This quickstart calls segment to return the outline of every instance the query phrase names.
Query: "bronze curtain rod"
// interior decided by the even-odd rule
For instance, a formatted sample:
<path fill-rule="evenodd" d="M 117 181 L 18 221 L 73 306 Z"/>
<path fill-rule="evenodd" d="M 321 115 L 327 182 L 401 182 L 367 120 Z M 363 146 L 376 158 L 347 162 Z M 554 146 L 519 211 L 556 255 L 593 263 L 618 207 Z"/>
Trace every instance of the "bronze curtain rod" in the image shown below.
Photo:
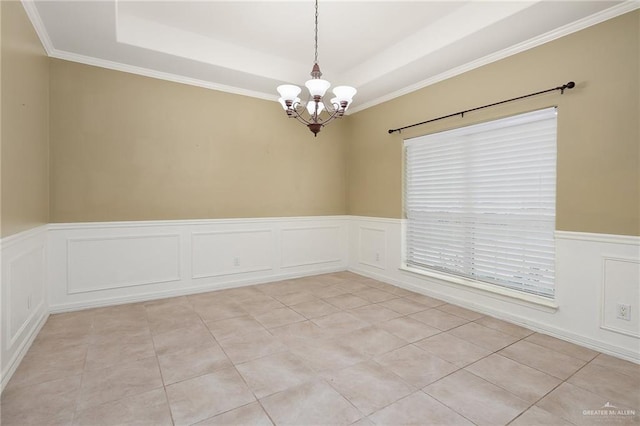
<path fill-rule="evenodd" d="M 575 83 L 572 81 L 569 82 L 561 86 L 513 98 L 490 104 L 458 112 L 421 122 L 394 129 L 389 129 L 387 133 L 391 134 L 395 132 L 399 132 L 405 129 L 425 124 L 459 115 L 464 118 L 464 114 L 470 112 L 506 103 L 530 97 L 554 91 L 560 90 L 562 95 L 566 89 L 571 89 L 575 87 Z"/>

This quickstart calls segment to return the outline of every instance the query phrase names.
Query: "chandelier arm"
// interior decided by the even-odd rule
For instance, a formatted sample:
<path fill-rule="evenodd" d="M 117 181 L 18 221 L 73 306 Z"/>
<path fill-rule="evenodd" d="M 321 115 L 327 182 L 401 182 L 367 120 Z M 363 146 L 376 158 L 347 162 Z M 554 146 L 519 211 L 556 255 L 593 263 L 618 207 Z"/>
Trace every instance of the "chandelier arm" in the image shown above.
<path fill-rule="evenodd" d="M 336 110 L 332 113 L 331 113 L 327 119 L 323 121 L 323 124 L 326 124 L 333 120 L 333 119 L 342 117 L 342 115 L 339 115 L 340 111 L 339 109 L 337 110 Z"/>
<path fill-rule="evenodd" d="M 302 115 L 298 114 L 297 114 L 293 116 L 295 118 L 300 122 L 306 125 L 312 124 L 314 122 L 312 121 L 307 121 Z"/>

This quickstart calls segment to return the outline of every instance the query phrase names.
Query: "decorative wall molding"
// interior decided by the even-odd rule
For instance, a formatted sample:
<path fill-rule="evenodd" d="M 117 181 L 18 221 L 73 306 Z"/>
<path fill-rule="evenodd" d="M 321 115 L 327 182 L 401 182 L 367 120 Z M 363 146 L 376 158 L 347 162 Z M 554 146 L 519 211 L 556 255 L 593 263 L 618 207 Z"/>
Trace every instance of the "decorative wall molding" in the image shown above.
<path fill-rule="evenodd" d="M 179 281 L 181 277 L 180 266 L 180 234 L 171 234 L 109 236 L 105 237 L 71 238 L 66 240 L 67 262 L 67 294 L 73 294 L 84 293 L 126 287 L 131 287 L 155 283 Z"/>
<path fill-rule="evenodd" d="M 632 291 L 638 291 L 631 269 L 606 269 L 622 265 L 606 262 L 625 262 L 636 265 L 640 262 L 640 237 L 567 232 L 557 230 L 557 311 L 538 309 L 516 301 L 466 289 L 432 278 L 402 272 L 402 220 L 353 216 L 308 217 L 52 224 L 32 229 L 1 240 L 2 263 L 1 386 L 7 383 L 50 313 L 150 300 L 275 281 L 317 274 L 348 270 L 456 304 L 619 357 L 639 362 L 640 339 L 628 330 L 604 321 L 604 316 L 593 314 L 610 308 L 609 297 L 628 299 L 634 313 L 640 309 Z M 126 252 L 158 238 L 176 242 L 176 251 L 160 250 L 157 258 L 175 263 L 178 272 L 168 281 L 161 276 L 146 280 L 125 280 L 123 286 L 109 285 L 77 292 L 78 287 L 70 284 L 69 270 L 90 266 L 95 262 L 104 262 L 117 270 L 123 259 L 110 250 L 102 250 L 99 244 L 115 242 Z M 87 257 L 75 257 L 69 245 L 91 242 L 98 244 L 98 250 L 90 250 Z M 108 269 L 94 271 L 96 280 L 110 278 Z M 156 264 L 152 262 L 139 272 L 143 275 Z M 375 253 L 384 254 L 379 262 L 375 262 Z M 233 262 L 241 255 L 239 268 Z"/>
<path fill-rule="evenodd" d="M 273 251 L 274 229 L 267 229 L 197 232 L 191 232 L 191 279 L 206 278 L 255 272 L 269 271 L 274 268 Z M 218 261 L 217 257 L 224 258 L 226 262 Z M 202 241 L 199 245 L 196 241 L 205 239 L 209 241 Z M 196 272 L 203 268 L 202 272 Z M 230 252 L 230 255 L 223 255 Z"/>
<path fill-rule="evenodd" d="M 640 320 L 638 314 L 640 295 L 640 257 L 631 258 L 615 257 L 604 255 L 602 259 L 602 290 L 600 302 L 600 328 L 640 339 Z M 616 307 L 618 303 L 631 304 L 630 317 L 629 321 L 617 318 Z"/>
<path fill-rule="evenodd" d="M 345 249 L 346 245 L 346 224 L 341 224 L 334 226 L 324 226 L 286 227 L 281 229 L 281 255 L 280 267 L 284 269 L 305 266 L 339 262 L 346 257 Z"/>
<path fill-rule="evenodd" d="M 2 390 L 18 366 L 48 315 L 47 296 L 47 253 L 46 249 L 47 235 L 47 226 L 41 226 L 2 239 L 1 246 L 0 331 L 0 390 Z"/>
<path fill-rule="evenodd" d="M 58 312 L 194 293 L 347 269 L 347 218 L 343 216 L 321 217 L 265 218 L 124 222 L 69 224 L 50 224 L 49 229 L 49 312 Z"/>
<path fill-rule="evenodd" d="M 640 236 L 634 236 L 610 234 L 591 233 L 566 231 L 555 231 L 555 239 L 574 240 L 603 243 L 620 244 L 625 244 L 635 246 L 640 245 Z"/>

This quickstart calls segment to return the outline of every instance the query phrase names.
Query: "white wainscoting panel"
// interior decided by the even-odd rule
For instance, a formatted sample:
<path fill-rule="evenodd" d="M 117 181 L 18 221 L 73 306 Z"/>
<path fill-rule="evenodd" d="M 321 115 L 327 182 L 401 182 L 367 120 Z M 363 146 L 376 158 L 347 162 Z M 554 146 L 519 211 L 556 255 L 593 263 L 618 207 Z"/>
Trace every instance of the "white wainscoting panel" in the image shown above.
<path fill-rule="evenodd" d="M 386 229 L 378 227 L 364 226 L 359 226 L 359 239 L 358 237 L 359 248 L 358 252 L 359 256 L 359 263 L 365 265 L 380 269 L 386 269 L 386 255 L 387 251 L 386 234 Z"/>
<path fill-rule="evenodd" d="M 340 224 L 338 225 L 327 225 L 296 227 L 286 227 L 282 229 L 281 262 L 280 264 L 282 268 L 293 268 L 302 266 L 328 264 L 340 264 L 343 259 L 345 259 L 347 240 L 346 224 Z"/>
<path fill-rule="evenodd" d="M 160 298 L 342 270 L 347 268 L 347 230 L 348 218 L 343 216 L 318 217 L 161 221 L 60 224 L 49 224 L 48 252 L 49 300 L 50 312 L 59 312 L 99 306 Z"/>
<path fill-rule="evenodd" d="M 2 267 L 0 322 L 0 389 L 3 389 L 28 349 L 47 316 L 46 295 L 47 290 L 46 247 L 47 230 L 46 226 L 42 226 L 2 239 L 1 259 Z"/>
<path fill-rule="evenodd" d="M 68 273 L 67 292 L 71 294 L 165 282 L 181 280 L 180 267 L 180 234 L 168 234 L 166 235 L 129 235 L 109 237 L 87 238 L 71 238 L 67 240 L 67 269 Z"/>
<path fill-rule="evenodd" d="M 602 285 L 601 326 L 604 329 L 640 338 L 640 318 L 639 314 L 640 304 L 640 258 L 620 258 L 605 256 L 603 260 L 603 281 Z M 620 303 L 629 307 L 629 320 L 618 318 L 617 308 Z"/>
<path fill-rule="evenodd" d="M 350 257 L 349 270 L 493 316 L 557 337 L 632 361 L 640 362 L 640 340 L 636 335 L 639 307 L 638 286 L 638 262 L 640 258 L 640 237 L 635 237 L 556 231 L 556 302 L 559 309 L 552 309 L 524 301 L 447 281 L 402 270 L 403 236 L 403 221 L 399 219 L 386 219 L 352 216 L 350 226 Z M 385 229 L 387 248 L 386 268 L 381 269 L 362 259 L 371 256 L 370 248 L 362 247 L 367 244 L 381 244 L 369 236 L 362 239 L 362 229 Z M 615 307 L 622 300 L 631 305 L 632 321 L 614 320 L 610 318 Z M 616 258 L 618 263 L 610 263 Z M 603 321 L 601 312 L 605 313 Z"/>
<path fill-rule="evenodd" d="M 259 229 L 257 230 L 242 230 L 192 233 L 191 240 L 192 278 L 194 279 L 263 271 L 271 271 L 274 267 L 274 231 L 270 229 Z"/>

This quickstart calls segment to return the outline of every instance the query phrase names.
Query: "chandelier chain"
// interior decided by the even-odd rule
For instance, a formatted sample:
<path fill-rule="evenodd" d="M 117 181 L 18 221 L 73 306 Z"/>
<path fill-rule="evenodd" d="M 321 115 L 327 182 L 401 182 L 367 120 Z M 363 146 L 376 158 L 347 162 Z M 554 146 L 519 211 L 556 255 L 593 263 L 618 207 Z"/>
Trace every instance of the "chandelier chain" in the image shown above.
<path fill-rule="evenodd" d="M 315 56 L 314 63 L 318 64 L 318 0 L 316 0 L 315 3 Z"/>

